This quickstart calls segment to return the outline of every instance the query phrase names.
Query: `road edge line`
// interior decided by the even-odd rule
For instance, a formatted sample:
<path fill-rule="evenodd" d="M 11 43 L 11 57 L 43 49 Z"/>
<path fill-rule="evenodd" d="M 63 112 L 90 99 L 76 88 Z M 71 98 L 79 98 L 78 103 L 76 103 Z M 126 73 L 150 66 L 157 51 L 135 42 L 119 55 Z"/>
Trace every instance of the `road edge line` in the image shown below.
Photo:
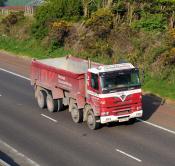
<path fill-rule="evenodd" d="M 175 135 L 175 131 L 171 130 L 166 128 L 153 123 L 146 121 L 143 120 L 139 118 L 137 118 L 137 120 L 146 124 L 154 127 L 162 130 L 170 133 Z"/>
<path fill-rule="evenodd" d="M 13 75 L 24 79 L 30 81 L 30 79 L 26 77 L 19 74 L 17 74 L 13 72 L 6 70 L 2 68 L 0 68 L 0 70 L 8 73 Z"/>
<path fill-rule="evenodd" d="M 39 164 L 29 158 L 23 154 L 21 153 L 17 150 L 11 146 L 0 139 L 0 144 L 2 145 L 7 149 L 9 149 L 7 151 L 9 152 L 10 150 L 12 154 L 13 152 L 15 155 L 20 157 L 24 159 L 24 161 L 26 161 L 32 166 L 41 166 Z M 15 160 L 13 161 L 17 161 L 17 162 L 19 161 Z M 11 157 L 10 154 L 9 156 Z M 21 163 L 16 163 L 19 164 Z M 5 151 L 4 153 L 6 153 Z"/>
<path fill-rule="evenodd" d="M 10 165 L 6 162 L 4 160 L 0 159 L 0 164 L 2 164 L 2 166 L 12 166 Z"/>

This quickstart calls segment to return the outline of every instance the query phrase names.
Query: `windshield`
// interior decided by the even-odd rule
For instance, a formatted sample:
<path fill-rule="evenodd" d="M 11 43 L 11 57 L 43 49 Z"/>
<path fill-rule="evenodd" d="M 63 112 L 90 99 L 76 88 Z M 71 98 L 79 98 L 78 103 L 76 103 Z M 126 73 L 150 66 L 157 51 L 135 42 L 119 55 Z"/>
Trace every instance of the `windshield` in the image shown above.
<path fill-rule="evenodd" d="M 131 70 L 118 71 L 107 73 L 101 73 L 101 78 L 100 76 L 101 82 L 101 87 L 103 92 L 109 92 L 125 90 L 134 89 L 140 87 L 139 73 L 137 69 L 133 69 Z"/>

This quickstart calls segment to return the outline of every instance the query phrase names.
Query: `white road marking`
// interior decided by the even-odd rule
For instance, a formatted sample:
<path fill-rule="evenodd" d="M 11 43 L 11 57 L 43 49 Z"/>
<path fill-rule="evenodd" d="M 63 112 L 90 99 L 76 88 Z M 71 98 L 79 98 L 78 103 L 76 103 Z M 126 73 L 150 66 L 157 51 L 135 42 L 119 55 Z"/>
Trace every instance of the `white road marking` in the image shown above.
<path fill-rule="evenodd" d="M 152 126 L 160 129 L 170 133 L 175 134 L 175 131 L 170 130 L 163 127 L 149 122 L 142 120 L 139 118 L 136 119 L 139 120 L 139 121 Z M 16 76 L 30 81 L 30 79 L 21 75 L 15 73 L 4 69 L 2 68 L 0 68 L 0 70 L 8 73 Z"/>
<path fill-rule="evenodd" d="M 5 166 L 12 166 L 10 165 L 1 159 L 0 160 L 0 165 Z"/>
<path fill-rule="evenodd" d="M 2 97 L 1 93 L 0 96 L 1 97 Z"/>
<path fill-rule="evenodd" d="M 29 80 L 30 82 L 30 79 L 26 77 L 15 73 L 4 69 L 2 68 L 0 68 L 0 70 L 8 73 L 18 77 L 22 78 L 26 80 Z"/>
<path fill-rule="evenodd" d="M 150 122 L 142 120 L 143 119 L 137 118 L 137 120 L 146 124 L 157 128 L 163 130 L 172 134 L 175 134 L 175 131 L 171 130 L 168 129 L 163 127 Z"/>
<path fill-rule="evenodd" d="M 40 115 L 56 123 L 58 122 L 58 121 L 50 117 L 43 114 Z"/>
<path fill-rule="evenodd" d="M 116 149 L 116 151 L 122 154 L 135 160 L 139 162 L 141 162 L 143 161 L 129 154 L 118 149 Z"/>
<path fill-rule="evenodd" d="M 28 162 L 28 164 L 30 164 L 32 166 L 39 166 L 39 164 L 38 164 L 34 161 L 29 158 L 23 154 L 19 152 L 14 148 L 9 145 L 1 140 L 0 141 L 0 145 L 2 145 L 8 150 L 8 154 L 12 153 L 15 154 L 15 155 L 20 157 L 21 158 L 22 158 L 23 161 Z M 21 160 L 21 159 L 19 160 L 20 162 Z"/>

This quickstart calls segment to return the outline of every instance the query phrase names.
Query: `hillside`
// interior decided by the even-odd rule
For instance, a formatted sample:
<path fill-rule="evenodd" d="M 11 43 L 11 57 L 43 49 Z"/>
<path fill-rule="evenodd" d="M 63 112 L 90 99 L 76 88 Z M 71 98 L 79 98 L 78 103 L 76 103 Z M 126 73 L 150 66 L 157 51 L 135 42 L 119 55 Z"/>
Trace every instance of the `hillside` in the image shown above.
<path fill-rule="evenodd" d="M 130 1 L 124 0 L 95 0 L 91 3 L 93 1 L 87 0 L 86 2 L 81 0 L 48 0 L 48 3 L 39 7 L 36 11 L 35 17 L 25 17 L 20 14 L 12 14 L 3 19 L 0 29 L 0 34 L 4 34 L 0 36 L 0 48 L 20 54 L 26 54 L 33 57 L 39 58 L 43 58 L 61 56 L 70 53 L 85 58 L 91 58 L 92 60 L 107 64 L 116 63 L 121 60 L 129 61 L 140 68 L 140 69 L 145 71 L 145 78 L 144 89 L 155 93 L 165 97 L 175 99 L 175 16 L 174 12 L 175 8 L 175 1 L 159 0 L 150 1 L 144 0 L 140 1 L 134 0 Z"/>

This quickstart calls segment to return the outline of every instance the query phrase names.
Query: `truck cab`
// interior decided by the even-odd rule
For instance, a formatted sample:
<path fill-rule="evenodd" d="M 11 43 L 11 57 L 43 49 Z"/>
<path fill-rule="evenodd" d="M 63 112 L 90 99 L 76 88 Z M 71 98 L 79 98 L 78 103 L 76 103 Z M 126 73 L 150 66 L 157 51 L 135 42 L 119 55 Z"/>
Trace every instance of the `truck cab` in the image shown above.
<path fill-rule="evenodd" d="M 100 123 L 119 122 L 129 121 L 133 120 L 138 117 L 141 117 L 143 113 L 142 106 L 142 100 L 141 85 L 139 77 L 139 70 L 129 63 L 121 63 L 123 64 L 108 65 L 100 66 L 96 68 L 92 68 L 88 69 L 87 78 L 87 102 L 92 106 L 95 116 L 100 118 L 96 120 L 100 122 Z"/>

